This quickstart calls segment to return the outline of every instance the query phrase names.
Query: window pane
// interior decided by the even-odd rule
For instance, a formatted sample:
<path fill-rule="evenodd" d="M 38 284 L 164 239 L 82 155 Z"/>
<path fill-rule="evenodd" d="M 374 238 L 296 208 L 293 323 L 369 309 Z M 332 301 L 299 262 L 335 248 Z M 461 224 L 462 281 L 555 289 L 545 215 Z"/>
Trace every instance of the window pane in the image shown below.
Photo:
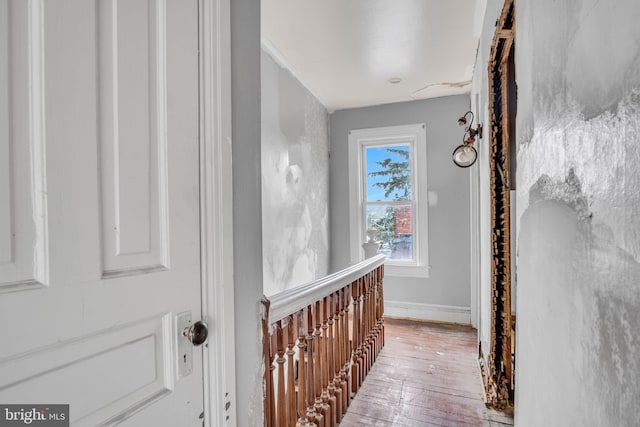
<path fill-rule="evenodd" d="M 391 146 L 377 146 L 367 147 L 365 152 L 366 160 L 366 201 L 387 201 L 412 200 L 411 158 L 410 145 L 393 145 Z"/>
<path fill-rule="evenodd" d="M 389 260 L 414 261 L 413 244 L 413 207 L 410 205 L 399 205 L 369 204 L 366 209 L 366 221 L 367 229 L 374 229 L 378 232 L 375 240 L 381 243 L 380 252 L 385 254 Z"/>

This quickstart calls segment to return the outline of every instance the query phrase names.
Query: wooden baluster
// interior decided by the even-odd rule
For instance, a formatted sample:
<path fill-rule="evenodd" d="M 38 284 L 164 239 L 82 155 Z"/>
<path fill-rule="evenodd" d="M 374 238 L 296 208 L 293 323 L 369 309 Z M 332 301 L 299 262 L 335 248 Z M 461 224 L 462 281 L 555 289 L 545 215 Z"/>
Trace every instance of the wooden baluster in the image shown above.
<path fill-rule="evenodd" d="M 380 315 L 380 310 L 379 312 L 380 305 L 379 300 L 380 296 L 379 289 L 379 281 L 376 268 L 374 275 L 374 296 L 375 294 L 374 303 L 374 326 L 375 330 L 374 334 L 375 338 L 375 360 L 378 356 L 381 349 L 380 324 L 379 325 Z"/>
<path fill-rule="evenodd" d="M 358 391 L 360 384 L 360 364 L 361 348 L 359 347 L 360 327 L 360 300 L 359 302 L 361 278 L 352 283 L 353 314 L 352 327 L 352 348 L 352 356 L 353 362 L 351 372 L 352 387 L 351 391 L 354 395 Z"/>
<path fill-rule="evenodd" d="M 338 367 L 337 365 L 339 380 L 338 384 L 340 388 L 342 399 L 342 414 L 345 414 L 348 404 L 348 390 L 347 373 L 345 369 L 346 360 L 345 359 L 345 335 L 349 335 L 344 327 L 345 313 L 344 305 L 345 295 L 345 288 L 343 288 L 337 292 L 339 292 L 338 307 L 338 316 L 337 320 L 338 326 Z"/>
<path fill-rule="evenodd" d="M 287 348 L 287 399 L 288 427 L 295 427 L 297 419 L 296 406 L 296 396 L 294 371 L 295 365 L 294 361 L 296 340 L 297 336 L 297 325 L 296 314 L 294 313 L 288 317 L 287 334 L 288 341 Z"/>
<path fill-rule="evenodd" d="M 277 400 L 275 392 L 274 378 L 276 367 L 275 363 L 276 361 L 277 354 L 276 350 L 277 346 L 277 336 L 275 333 L 271 333 L 270 340 L 270 347 L 271 355 L 269 367 L 270 373 L 269 375 L 271 379 L 271 401 L 269 413 L 270 413 L 271 425 L 274 426 L 278 426 L 277 409 L 276 411 L 277 404 Z"/>
<path fill-rule="evenodd" d="M 346 403 L 344 407 L 344 413 L 346 413 L 347 408 L 351 402 L 351 393 L 353 381 L 350 365 L 351 361 L 351 349 L 349 343 L 349 309 L 351 297 L 351 285 L 348 285 L 343 288 L 344 296 L 342 300 L 342 310 L 343 314 L 341 314 L 343 335 L 343 348 L 341 377 L 343 378 L 343 399 Z"/>
<path fill-rule="evenodd" d="M 365 313 L 365 301 L 364 297 L 366 286 L 365 285 L 366 275 L 360 278 L 359 291 L 359 323 L 358 327 L 359 333 L 359 338 L 356 345 L 358 346 L 358 356 L 359 378 L 358 389 L 360 388 L 365 377 L 364 360 L 365 362 L 366 354 L 364 348 L 364 344 L 366 335 L 364 322 L 366 318 Z"/>
<path fill-rule="evenodd" d="M 363 281 L 362 304 L 363 315 L 362 322 L 362 330 L 363 334 L 362 341 L 363 378 L 363 382 L 368 374 L 368 368 L 370 360 L 370 355 L 368 347 L 369 343 L 369 331 L 368 327 L 369 309 L 369 304 L 370 296 L 369 291 L 370 275 L 366 274 Z"/>
<path fill-rule="evenodd" d="M 327 356 L 327 299 L 323 297 L 323 300 L 317 302 L 320 308 L 320 325 L 319 329 L 320 333 L 320 377 L 322 380 L 320 383 L 322 390 L 319 398 L 322 399 L 322 412 L 324 416 L 325 424 L 329 427 L 333 427 L 331 416 L 331 408 L 329 404 L 329 392 L 327 388 L 329 384 L 328 378 L 329 370 L 327 364 L 328 361 Z"/>
<path fill-rule="evenodd" d="M 287 422 L 286 403 L 286 398 L 284 364 L 286 360 L 284 357 L 285 353 L 285 347 L 282 320 L 276 322 L 276 345 L 277 359 L 276 358 L 277 367 L 277 426 L 286 426 Z"/>
<path fill-rule="evenodd" d="M 359 388 L 366 377 L 366 371 L 365 367 L 366 363 L 366 351 L 365 347 L 366 339 L 366 301 L 365 297 L 366 293 L 366 286 L 367 276 L 365 275 L 361 278 L 359 290 L 360 294 L 359 301 L 360 301 L 359 338 L 358 344 L 359 350 L 359 367 L 360 369 Z"/>
<path fill-rule="evenodd" d="M 370 355 L 369 366 L 369 370 L 371 369 L 375 360 L 377 355 L 376 346 L 376 299 L 376 293 L 375 289 L 376 287 L 375 274 L 370 272 L 369 295 L 368 323 L 369 337 L 369 351 Z"/>
<path fill-rule="evenodd" d="M 323 402 L 324 373 L 324 343 L 322 339 L 322 326 L 323 320 L 322 301 L 316 301 L 315 305 L 316 309 L 315 316 L 315 341 L 316 343 L 314 349 L 316 357 L 315 364 L 315 370 L 316 374 L 315 381 L 315 404 L 316 412 L 323 415 L 324 427 L 329 427 L 329 421 L 328 417 L 329 413 L 329 406 Z"/>
<path fill-rule="evenodd" d="M 315 308 L 313 303 L 308 307 L 307 326 L 308 333 L 307 338 L 308 372 L 307 403 L 307 417 L 319 427 L 324 427 L 324 419 L 321 413 L 316 411 L 315 403 L 316 389 L 316 383 L 320 384 L 316 374 L 316 344 L 314 338 L 314 312 Z"/>
<path fill-rule="evenodd" d="M 381 340 L 381 348 L 384 347 L 385 342 L 384 313 L 384 288 L 383 284 L 384 278 L 384 264 L 377 268 L 378 273 L 378 278 L 380 297 L 380 318 Z"/>
<path fill-rule="evenodd" d="M 374 280 L 373 275 L 370 273 L 366 275 L 369 277 L 369 283 L 367 283 L 367 350 L 370 358 L 367 361 L 367 374 L 371 368 L 376 357 L 375 352 L 375 338 L 374 336 L 375 330 L 373 326 L 373 317 L 375 314 L 374 306 L 371 304 L 375 302 L 375 293 L 373 289 Z"/>
<path fill-rule="evenodd" d="M 311 427 L 315 425 L 307 417 L 307 388 L 305 356 L 305 352 L 307 349 L 307 343 L 305 335 L 305 327 L 307 320 L 306 308 L 298 312 L 298 414 L 299 418 L 296 424 L 297 427 Z"/>
<path fill-rule="evenodd" d="M 384 346 L 384 308 L 383 285 L 383 273 L 382 266 L 376 269 L 377 284 L 378 298 L 378 316 L 377 320 L 378 324 L 379 344 L 379 351 L 381 351 Z"/>
<path fill-rule="evenodd" d="M 377 281 L 376 276 L 374 271 L 371 291 L 372 293 L 372 303 L 371 324 L 373 336 L 374 362 L 376 360 L 378 353 L 378 338 L 377 315 L 377 300 L 378 296 L 377 287 Z"/>
<path fill-rule="evenodd" d="M 267 320 L 269 311 L 270 302 L 264 298 L 261 303 L 264 305 L 265 315 L 262 321 L 262 338 L 263 352 L 265 396 L 263 400 L 264 410 L 264 425 L 268 427 L 275 427 L 274 419 L 272 416 L 272 411 L 274 395 L 272 368 L 271 334 L 268 322 Z"/>
<path fill-rule="evenodd" d="M 344 359 L 344 337 L 346 333 L 343 327 L 343 322 L 345 313 L 344 311 L 345 289 L 343 288 L 338 291 L 337 312 L 336 320 L 338 333 L 337 336 L 337 343 L 338 347 L 337 352 L 338 362 L 336 368 L 338 372 L 338 385 L 342 399 L 342 414 L 344 415 L 348 405 L 347 398 L 347 388 L 346 377 L 344 369 L 345 360 Z"/>
<path fill-rule="evenodd" d="M 369 371 L 373 365 L 375 358 L 375 321 L 374 323 L 375 315 L 375 293 L 373 285 L 375 283 L 372 275 L 370 273 L 369 277 L 367 299 L 367 344 L 369 356 L 367 371 Z"/>
<path fill-rule="evenodd" d="M 338 338 L 338 323 L 337 319 L 338 313 L 338 290 L 330 296 L 329 317 L 329 361 L 329 376 L 330 380 L 329 389 L 330 398 L 334 403 L 333 409 L 335 416 L 335 422 L 340 423 L 342 416 L 342 395 L 339 380 L 339 367 L 338 349 L 339 345 Z"/>
<path fill-rule="evenodd" d="M 324 296 L 323 303 L 322 341 L 323 345 L 323 389 L 322 396 L 323 404 L 327 409 L 327 425 L 330 427 L 334 427 L 336 424 L 336 406 L 334 393 L 330 392 L 333 383 L 332 378 L 333 373 L 331 369 L 331 359 L 332 359 L 330 350 L 331 346 L 329 334 L 329 317 L 331 313 L 330 306 L 331 296 Z"/>
<path fill-rule="evenodd" d="M 358 391 L 364 380 L 366 373 L 364 368 L 366 356 L 364 349 L 365 337 L 365 328 L 364 323 L 366 318 L 365 313 L 365 303 L 364 299 L 365 281 L 366 276 L 362 276 L 358 286 L 359 298 L 358 296 L 359 305 L 358 343 L 357 341 L 358 349 L 358 364 L 359 372 Z"/>
<path fill-rule="evenodd" d="M 363 281 L 362 308 L 363 312 L 362 325 L 363 325 L 362 330 L 363 334 L 362 341 L 362 349 L 363 371 L 362 375 L 363 381 L 368 374 L 371 358 L 369 347 L 370 339 L 369 321 L 370 309 L 369 311 L 370 296 L 369 287 L 371 280 L 370 274 L 366 274 Z"/>

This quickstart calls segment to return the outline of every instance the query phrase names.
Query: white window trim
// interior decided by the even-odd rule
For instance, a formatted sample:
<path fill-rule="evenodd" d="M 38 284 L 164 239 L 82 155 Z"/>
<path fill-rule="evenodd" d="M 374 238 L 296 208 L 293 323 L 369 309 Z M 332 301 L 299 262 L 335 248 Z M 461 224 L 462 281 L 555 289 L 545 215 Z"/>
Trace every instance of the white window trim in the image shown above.
<path fill-rule="evenodd" d="M 415 195 L 416 207 L 414 222 L 414 237 L 417 244 L 415 248 L 416 262 L 410 263 L 387 260 L 385 264 L 385 274 L 390 276 L 405 277 L 429 277 L 430 270 L 428 254 L 428 222 L 427 165 L 426 142 L 426 124 L 420 124 L 362 129 L 349 131 L 348 143 L 349 147 L 349 214 L 350 236 L 350 262 L 354 264 L 364 259 L 364 251 L 361 245 L 367 240 L 363 224 L 364 195 L 366 190 L 362 172 L 364 155 L 363 146 L 380 145 L 385 145 L 397 143 L 409 143 L 412 148 L 412 171 L 414 171 L 414 181 L 412 191 Z"/>

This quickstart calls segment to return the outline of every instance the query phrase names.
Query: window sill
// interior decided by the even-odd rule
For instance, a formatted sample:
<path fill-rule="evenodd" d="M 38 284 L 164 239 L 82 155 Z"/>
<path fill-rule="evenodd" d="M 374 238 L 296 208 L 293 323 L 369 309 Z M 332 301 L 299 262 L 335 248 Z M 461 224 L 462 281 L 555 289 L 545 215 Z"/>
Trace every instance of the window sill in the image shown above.
<path fill-rule="evenodd" d="M 385 276 L 400 277 L 430 278 L 430 266 L 402 265 L 385 263 Z"/>

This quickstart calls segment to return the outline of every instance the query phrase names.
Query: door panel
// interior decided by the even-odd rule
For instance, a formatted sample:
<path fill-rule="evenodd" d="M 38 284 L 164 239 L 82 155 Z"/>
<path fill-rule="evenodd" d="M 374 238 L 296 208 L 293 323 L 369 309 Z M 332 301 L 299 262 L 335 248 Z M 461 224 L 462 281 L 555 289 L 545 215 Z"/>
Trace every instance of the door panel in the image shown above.
<path fill-rule="evenodd" d="M 38 348 L 0 365 L 0 376 L 3 386 L 11 391 L 11 400 L 15 402 L 51 402 L 52 395 L 60 403 L 72 402 L 73 420 L 84 425 L 97 425 L 116 413 L 126 411 L 131 401 L 142 403 L 153 400 L 173 390 L 173 379 L 171 367 L 173 330 L 171 326 L 171 315 L 167 314 L 93 333 L 75 340 L 69 340 L 43 348 Z M 96 373 L 106 367 L 118 367 L 109 375 L 108 384 L 96 384 Z M 112 403 L 109 407 L 103 408 L 105 402 Z M 130 396 L 125 401 L 121 396 Z M 144 363 L 131 363 L 136 360 Z"/>
<path fill-rule="evenodd" d="M 47 209 L 44 196 L 46 192 L 44 154 L 44 141 L 42 133 L 42 105 L 43 101 L 42 86 L 39 81 L 41 62 L 40 28 L 30 28 L 30 20 L 39 18 L 41 14 L 37 7 L 29 8 L 27 2 L 0 0 L 0 293 L 18 291 L 48 285 Z"/>
<path fill-rule="evenodd" d="M 100 2 L 99 42 L 101 71 L 99 84 L 100 104 L 100 123 L 103 237 L 104 253 L 104 277 L 143 273 L 150 270 L 166 268 L 168 259 L 167 208 L 167 167 L 166 44 L 165 2 L 161 0 L 120 1 Z"/>
<path fill-rule="evenodd" d="M 196 0 L 98 0 L 0 0 L 0 261 L 0 403 L 69 403 L 73 426 L 111 424 L 173 426 L 202 425 L 202 348 L 193 348 L 193 373 L 178 380 L 177 338 L 175 313 L 191 312 L 193 320 L 201 318 L 199 196 L 198 73 L 198 13 Z"/>

